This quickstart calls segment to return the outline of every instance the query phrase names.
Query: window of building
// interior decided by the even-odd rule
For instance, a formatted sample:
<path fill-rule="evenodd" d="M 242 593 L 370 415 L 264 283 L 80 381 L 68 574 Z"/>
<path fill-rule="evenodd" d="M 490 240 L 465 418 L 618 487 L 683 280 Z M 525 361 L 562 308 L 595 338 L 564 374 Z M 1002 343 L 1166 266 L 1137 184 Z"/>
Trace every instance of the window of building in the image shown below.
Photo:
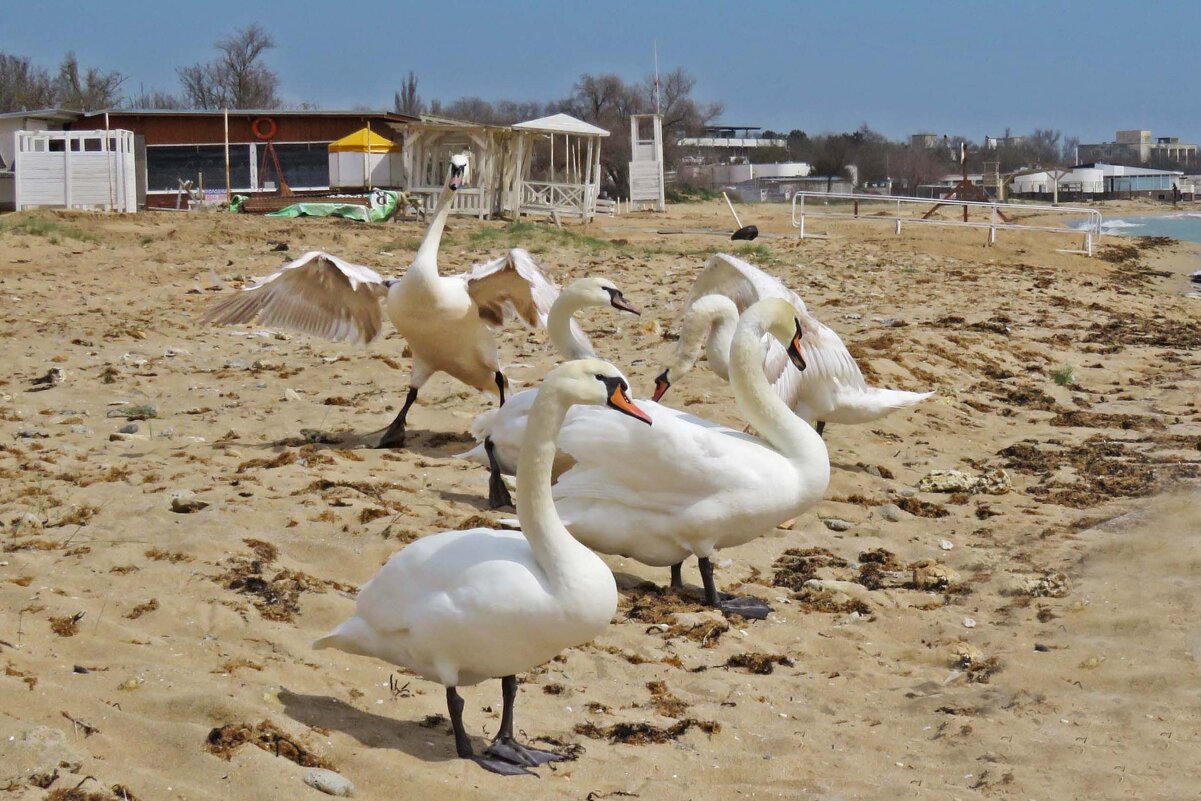
<path fill-rule="evenodd" d="M 176 191 L 179 187 L 179 180 L 191 180 L 194 186 L 198 186 L 199 176 L 203 173 L 203 182 L 206 188 L 222 188 L 225 183 L 225 149 L 223 145 L 151 146 L 147 148 L 147 191 Z M 230 146 L 230 186 L 233 191 L 246 191 L 250 189 L 250 149 L 244 145 Z"/>

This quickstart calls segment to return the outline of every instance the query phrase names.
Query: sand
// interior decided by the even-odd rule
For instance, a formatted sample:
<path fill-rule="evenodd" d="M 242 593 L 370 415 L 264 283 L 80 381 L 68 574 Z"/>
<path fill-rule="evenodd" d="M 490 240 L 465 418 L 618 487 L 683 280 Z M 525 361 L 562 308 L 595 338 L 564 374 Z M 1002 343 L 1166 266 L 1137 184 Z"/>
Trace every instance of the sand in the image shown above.
<path fill-rule="evenodd" d="M 410 417 L 409 450 L 369 449 L 404 397 L 408 362 L 394 333 L 368 350 L 249 329 L 204 329 L 194 322 L 206 304 L 307 249 L 322 249 L 397 274 L 416 250 L 421 226 L 183 214 L 6 216 L 0 238 L 1 341 L 7 367 L 0 381 L 0 784 L 9 799 L 74 798 L 204 799 L 324 797 L 303 783 L 304 764 L 330 766 L 354 782 L 358 798 L 1178 799 L 1201 792 L 1197 600 L 1201 549 L 1196 478 L 1201 469 L 1200 302 L 1186 296 L 1198 253 L 1188 246 L 1107 239 L 1106 259 L 1057 253 L 1072 237 L 1004 232 L 986 249 L 984 230 L 914 229 L 897 238 L 886 222 L 820 225 L 832 238 L 795 240 L 782 207 L 742 207 L 742 218 L 766 233 L 743 254 L 786 281 L 847 341 L 874 382 L 938 394 L 917 408 L 864 427 L 832 426 L 825 433 L 834 469 L 828 498 L 790 525 L 720 557 L 718 580 L 776 605 L 766 622 L 728 621 L 685 600 L 656 594 L 667 573 L 611 557 L 624 601 L 604 636 L 523 677 L 516 725 L 533 742 L 579 754 L 530 778 L 498 778 L 454 757 L 441 688 L 374 661 L 309 646 L 353 609 L 353 593 L 391 554 L 420 534 L 511 516 L 486 510 L 486 472 L 453 457 L 471 445 L 467 423 L 491 402 L 442 376 L 430 382 Z M 441 254 L 444 273 L 493 256 L 512 243 L 532 248 L 561 284 L 588 273 L 611 277 L 645 313 L 640 319 L 599 310 L 581 320 L 599 351 L 617 361 L 644 396 L 674 343 L 665 337 L 676 304 L 708 254 L 733 243 L 707 234 L 657 235 L 657 229 L 730 228 L 725 207 L 710 202 L 604 220 L 566 233 L 455 219 Z M 740 426 L 728 386 L 701 369 L 675 385 L 669 399 L 689 411 Z M 917 483 L 934 469 L 1006 470 L 1014 489 L 998 495 L 916 492 Z M 544 336 L 512 326 L 500 338 L 515 384 L 534 383 L 554 363 Z M 481 746 L 499 725 L 499 682 L 465 689 L 468 728 Z M 795 589 L 808 577 L 861 582 L 830 596 Z M 135 434 L 111 439 L 145 405 Z"/>

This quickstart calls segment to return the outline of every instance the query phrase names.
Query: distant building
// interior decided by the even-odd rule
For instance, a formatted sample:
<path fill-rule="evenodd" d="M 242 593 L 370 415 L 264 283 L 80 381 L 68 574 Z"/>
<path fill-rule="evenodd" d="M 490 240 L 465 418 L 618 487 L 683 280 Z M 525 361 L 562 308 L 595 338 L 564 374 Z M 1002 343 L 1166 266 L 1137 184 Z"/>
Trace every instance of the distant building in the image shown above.
<path fill-rule="evenodd" d="M 765 138 L 756 133 L 763 130 L 757 126 L 712 125 L 704 127 L 702 136 L 681 138 L 677 143 L 681 147 L 695 148 L 698 161 L 710 162 L 717 161 L 734 163 L 745 159 L 753 149 L 769 147 L 787 147 L 787 140 L 778 138 Z"/>
<path fill-rule="evenodd" d="M 933 148 L 938 146 L 940 142 L 939 134 L 931 133 L 915 133 L 910 136 L 910 146 L 917 148 Z"/>
<path fill-rule="evenodd" d="M 1183 172 L 1104 163 L 1080 164 L 1058 178 L 1058 195 L 1060 200 L 1073 198 L 1086 199 L 1120 199 L 1143 197 L 1169 201 L 1175 199 L 1173 190 L 1181 188 Z M 1055 194 L 1055 180 L 1050 172 L 1042 171 L 1016 176 L 1010 186 L 1009 195 L 1030 198 L 1045 198 Z"/>
<path fill-rule="evenodd" d="M 1095 144 L 1082 144 L 1078 146 L 1078 161 L 1085 163 L 1102 162 L 1117 164 L 1139 165 L 1161 161 L 1170 161 L 1182 164 L 1197 164 L 1197 145 L 1181 143 L 1178 137 L 1165 137 L 1153 138 L 1151 130 L 1138 129 L 1117 131 L 1114 142 Z"/>
<path fill-rule="evenodd" d="M 1012 147 L 1017 147 L 1023 145 L 1028 137 L 1024 136 L 1012 136 L 994 137 L 986 135 L 984 141 L 985 149 L 992 149 Z"/>

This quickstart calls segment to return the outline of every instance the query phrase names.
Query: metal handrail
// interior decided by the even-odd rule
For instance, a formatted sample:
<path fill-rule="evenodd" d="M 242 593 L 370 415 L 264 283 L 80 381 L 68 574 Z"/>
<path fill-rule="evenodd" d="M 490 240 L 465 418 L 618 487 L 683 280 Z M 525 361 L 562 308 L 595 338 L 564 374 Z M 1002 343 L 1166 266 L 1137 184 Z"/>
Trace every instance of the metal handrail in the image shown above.
<path fill-rule="evenodd" d="M 792 200 L 792 224 L 799 229 L 799 238 L 806 238 L 805 221 L 807 216 L 829 218 L 894 221 L 896 234 L 900 234 L 903 224 L 920 224 L 954 226 L 989 229 L 989 245 L 995 242 L 997 229 L 1083 234 L 1085 239 L 1083 252 L 1092 257 L 1095 237 L 1098 241 L 1103 234 L 1101 212 L 1090 208 L 975 201 L 848 193 L 801 192 L 794 193 Z M 972 208 L 988 209 L 991 217 L 986 221 L 928 219 L 901 215 L 902 206 L 922 205 L 928 207 L 934 204 L 967 209 Z M 1067 228 L 1006 222 L 1003 218 L 1004 211 L 1021 211 L 1086 217 L 1087 225 L 1083 228 Z M 806 209 L 805 199 L 841 200 L 854 202 L 854 211 L 817 211 Z M 894 215 L 860 214 L 859 203 L 895 204 Z"/>

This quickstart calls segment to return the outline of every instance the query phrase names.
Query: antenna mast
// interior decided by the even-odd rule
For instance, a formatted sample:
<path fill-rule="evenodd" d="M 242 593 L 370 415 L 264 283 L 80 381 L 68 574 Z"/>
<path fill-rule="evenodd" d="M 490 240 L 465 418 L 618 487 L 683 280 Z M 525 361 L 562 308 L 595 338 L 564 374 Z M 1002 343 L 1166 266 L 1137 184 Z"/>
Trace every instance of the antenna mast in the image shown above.
<path fill-rule="evenodd" d="M 653 40 L 654 54 L 654 87 L 655 113 L 660 115 L 660 85 L 657 46 L 657 39 Z"/>

